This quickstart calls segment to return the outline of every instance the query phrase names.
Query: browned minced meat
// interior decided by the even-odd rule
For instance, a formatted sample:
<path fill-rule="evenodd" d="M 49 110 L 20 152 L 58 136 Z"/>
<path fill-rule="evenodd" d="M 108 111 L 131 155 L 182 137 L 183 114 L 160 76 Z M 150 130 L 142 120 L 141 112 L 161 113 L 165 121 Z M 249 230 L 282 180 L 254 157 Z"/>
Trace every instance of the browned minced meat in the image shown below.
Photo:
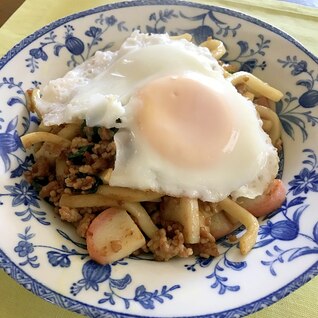
<path fill-rule="evenodd" d="M 200 229 L 200 243 L 196 244 L 194 244 L 191 246 L 195 255 L 198 255 L 202 257 L 207 258 L 211 256 L 218 256 L 219 254 L 215 239 L 211 233 L 209 232 L 208 227 L 202 226 Z"/>
<path fill-rule="evenodd" d="M 42 148 L 37 147 L 36 161 L 31 168 L 31 170 L 26 172 L 25 176 L 28 182 L 36 186 L 41 188 L 39 192 L 40 197 L 44 198 L 54 205 L 62 220 L 69 222 L 75 225 L 80 236 L 85 237 L 87 228 L 92 220 L 103 208 L 85 208 L 77 209 L 59 206 L 60 197 L 64 193 L 72 194 L 87 193 L 92 193 L 96 191 L 98 183 L 98 175 L 105 170 L 113 167 L 116 149 L 113 140 L 113 132 L 105 128 L 94 128 L 84 126 L 81 134 L 72 139 L 70 147 L 55 151 L 55 145 L 47 143 L 43 143 Z M 65 174 L 65 178 L 57 178 L 56 174 L 55 160 L 52 156 L 52 153 L 60 154 L 59 158 L 65 159 L 66 165 L 64 170 Z M 50 130 L 52 133 L 56 133 L 62 129 L 64 125 L 59 126 L 52 126 Z M 78 161 L 73 161 L 70 156 L 76 155 L 83 152 Z M 87 147 L 87 151 L 83 151 L 83 147 Z"/>
<path fill-rule="evenodd" d="M 198 199 L 199 209 L 199 210 L 205 213 L 214 214 L 220 212 L 221 210 L 218 204 L 216 203 L 206 202 L 199 200 Z"/>
<path fill-rule="evenodd" d="M 82 218 L 76 225 L 76 231 L 79 236 L 83 238 L 87 238 L 86 237 L 87 230 L 90 224 L 95 217 L 95 214 L 86 213 Z"/>
<path fill-rule="evenodd" d="M 86 174 L 93 174 L 94 172 L 94 170 L 92 166 L 90 165 L 84 164 L 86 165 L 79 166 L 78 170 L 76 173 L 75 169 L 72 169 L 74 174 L 75 172 L 76 174 L 78 172 Z M 70 170 L 71 172 L 71 169 Z"/>
<path fill-rule="evenodd" d="M 154 256 L 155 260 L 162 261 L 167 261 L 172 258 L 176 256 L 185 258 L 191 256 L 193 253 L 193 249 L 189 248 L 184 245 L 184 238 L 182 233 L 178 229 L 174 231 L 172 238 L 167 237 L 167 233 L 166 229 L 162 228 L 157 231 L 152 239 L 148 242 L 147 246 Z"/>
<path fill-rule="evenodd" d="M 113 139 L 113 133 L 109 130 L 104 127 L 100 127 L 98 130 L 98 133 L 101 139 L 101 140 L 110 141 Z"/>
<path fill-rule="evenodd" d="M 61 195 L 65 193 L 69 194 L 92 193 L 97 190 L 98 175 L 105 170 L 109 168 L 113 168 L 116 149 L 113 139 L 113 132 L 105 128 L 98 128 L 99 141 L 96 142 L 96 128 L 84 127 L 80 136 L 77 136 L 73 139 L 69 148 L 62 149 L 59 158 L 65 159 L 66 166 L 64 167 L 65 177 L 57 179 L 56 174 L 55 160 L 45 158 L 47 154 L 46 150 L 52 150 L 48 144 L 44 151 L 39 151 L 36 162 L 32 167 L 30 171 L 25 174 L 27 179 L 30 183 L 36 182 L 40 180 L 41 189 L 39 193 L 41 197 L 46 199 L 53 204 L 61 219 L 74 225 L 79 236 L 85 238 L 89 226 L 94 218 L 107 207 L 77 208 L 72 208 L 59 205 Z M 191 245 L 184 242 L 183 229 L 180 224 L 163 220 L 160 214 L 160 206 L 161 202 L 144 202 L 143 206 L 149 214 L 154 222 L 159 228 L 155 235 L 144 246 L 133 254 L 153 252 L 155 260 L 166 261 L 174 257 L 188 257 L 194 254 L 205 257 L 218 255 L 214 238 L 209 231 L 209 227 L 205 224 L 202 225 L 200 243 Z M 200 208 L 207 213 L 213 213 L 215 207 L 201 203 Z M 114 240 L 113 246 L 116 250 L 122 247 Z M 79 160 L 72 159 L 80 153 Z M 54 128 L 57 132 L 61 128 L 56 127 Z"/>
<path fill-rule="evenodd" d="M 84 163 L 81 165 L 74 165 L 70 159 L 66 161 L 68 167 L 69 173 L 65 179 L 65 186 L 75 191 L 80 191 L 80 193 L 90 190 L 95 186 L 97 180 L 96 177 L 97 175 L 108 168 L 113 167 L 114 161 L 115 151 L 116 151 L 114 142 L 106 140 L 102 140 L 97 144 L 93 145 L 89 140 L 81 137 L 77 137 L 73 139 L 71 146 L 70 153 L 75 154 L 80 148 L 85 146 L 92 145 L 91 153 L 87 151 L 83 154 L 83 159 Z M 99 129 L 99 130 L 105 134 L 104 129 Z"/>
<path fill-rule="evenodd" d="M 58 206 L 60 198 L 64 191 L 64 188 L 62 184 L 56 180 L 50 181 L 47 185 L 43 186 L 39 193 L 40 197 L 45 198 L 49 198 L 49 200 L 54 206 Z"/>
<path fill-rule="evenodd" d="M 87 175 L 83 177 L 79 177 L 75 174 L 73 174 L 71 175 L 65 179 L 65 185 L 70 188 L 74 188 L 72 189 L 77 190 L 85 191 L 91 189 L 96 181 L 95 177 Z"/>
<path fill-rule="evenodd" d="M 111 141 L 113 138 L 113 132 L 112 134 L 111 130 L 107 129 L 104 127 L 99 127 L 98 130 L 98 134 L 102 141 Z M 87 140 L 91 142 L 95 133 L 94 128 L 92 127 L 85 126 L 83 129 L 83 131 L 86 136 Z"/>
<path fill-rule="evenodd" d="M 89 145 L 90 143 L 87 138 L 80 137 L 76 137 L 72 139 L 70 149 L 71 147 L 71 150 L 74 154 L 78 149 L 78 148 Z"/>
<path fill-rule="evenodd" d="M 207 258 L 211 256 L 217 256 L 219 255 L 215 239 L 209 230 L 209 227 L 203 224 L 200 228 L 200 242 L 196 244 L 185 244 L 183 234 L 182 235 L 183 227 L 178 223 L 173 223 L 175 222 L 161 220 L 161 225 L 163 228 L 156 232 L 155 236 L 148 242 L 147 246 L 154 255 L 155 259 L 161 261 L 166 261 L 176 256 L 183 257 L 187 257 L 193 255 L 198 255 Z"/>
<path fill-rule="evenodd" d="M 39 177 L 47 177 L 51 174 L 51 170 L 50 163 L 48 159 L 44 157 L 41 157 L 37 159 L 37 160 L 33 165 L 31 169 L 31 171 L 27 171 L 25 174 L 25 176 L 26 180 L 30 183 L 32 183 L 33 179 Z"/>
<path fill-rule="evenodd" d="M 80 221 L 83 217 L 76 208 L 72 208 L 63 206 L 59 208 L 59 213 L 61 217 L 61 219 L 71 223 Z"/>

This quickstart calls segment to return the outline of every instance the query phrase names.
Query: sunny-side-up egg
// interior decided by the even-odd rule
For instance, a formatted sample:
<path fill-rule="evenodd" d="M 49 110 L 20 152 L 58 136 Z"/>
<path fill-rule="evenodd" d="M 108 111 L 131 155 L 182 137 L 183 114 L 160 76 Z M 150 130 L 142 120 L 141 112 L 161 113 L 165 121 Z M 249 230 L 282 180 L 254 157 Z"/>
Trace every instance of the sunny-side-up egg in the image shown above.
<path fill-rule="evenodd" d="M 212 202 L 217 202 L 232 194 L 234 198 L 241 196 L 252 198 L 263 193 L 278 172 L 278 155 L 268 136 L 261 128 L 262 124 L 252 102 L 240 95 L 232 84 L 223 77 L 223 70 L 211 55 L 207 48 L 199 47 L 185 39 L 173 40 L 167 34 L 149 35 L 135 31 L 116 52 L 98 52 L 90 59 L 66 74 L 63 78 L 51 81 L 42 89 L 42 96 L 37 102 L 37 106 L 43 116 L 43 124 L 48 125 L 74 122 L 85 119 L 88 126 L 118 127 L 119 131 L 115 134 L 116 154 L 115 167 L 110 179 L 110 185 L 157 191 L 176 197 L 184 196 Z"/>

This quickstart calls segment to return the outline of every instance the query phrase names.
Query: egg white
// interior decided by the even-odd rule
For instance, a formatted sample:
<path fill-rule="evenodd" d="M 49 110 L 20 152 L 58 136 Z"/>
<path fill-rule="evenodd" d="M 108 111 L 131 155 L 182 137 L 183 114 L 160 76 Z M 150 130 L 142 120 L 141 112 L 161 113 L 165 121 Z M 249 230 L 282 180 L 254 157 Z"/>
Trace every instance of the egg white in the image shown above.
<path fill-rule="evenodd" d="M 116 52 L 97 52 L 93 57 L 69 72 L 62 78 L 50 81 L 42 90 L 42 97 L 37 100 L 37 106 L 43 118 L 43 125 L 56 125 L 86 120 L 87 126 L 103 126 L 107 128 L 118 127 L 119 131 L 115 134 L 116 152 L 115 168 L 110 179 L 110 185 L 157 191 L 173 196 L 199 198 L 205 201 L 217 202 L 231 194 L 234 198 L 241 196 L 252 198 L 264 192 L 271 180 L 275 178 L 278 170 L 278 158 L 276 150 L 272 145 L 268 136 L 261 128 L 261 123 L 253 104 L 238 93 L 233 85 L 223 78 L 223 70 L 212 56 L 207 48 L 199 47 L 184 39 L 173 40 L 166 34 L 147 35 L 135 30 Z M 222 153 L 222 160 L 207 167 L 187 167 L 168 160 L 162 156 L 136 127 L 135 114 L 139 104 L 138 91 L 151 82 L 166 76 L 188 76 L 205 85 L 218 85 L 236 120 L 238 137 L 234 145 L 228 153 Z M 194 152 L 196 145 L 192 145 Z"/>
<path fill-rule="evenodd" d="M 211 55 L 207 48 L 197 46 L 190 42 L 183 39 L 179 40 L 173 40 L 166 34 L 158 34 L 148 35 L 135 31 L 122 45 L 117 52 L 98 52 L 91 58 L 67 73 L 64 77 L 50 81 L 42 90 L 42 97 L 37 100 L 37 106 L 43 118 L 43 125 L 56 125 L 74 122 L 85 119 L 89 126 L 104 126 L 108 128 L 116 126 L 115 121 L 109 122 L 109 117 L 119 118 L 124 112 L 124 106 L 135 91 L 149 81 L 158 77 L 169 74 L 176 74 L 185 70 L 192 71 L 208 75 L 215 72 L 222 73 L 222 69 Z M 96 112 L 99 116 L 91 116 L 92 112 Z M 110 103 L 110 96 L 115 106 Z"/>
<path fill-rule="evenodd" d="M 194 81 L 201 81 L 203 85 L 218 86 L 217 90 L 222 94 L 235 119 L 235 125 L 234 136 L 222 151 L 220 159 L 210 165 L 190 166 L 182 165 L 182 159 L 178 158 L 179 164 L 163 156 L 149 141 L 147 137 L 139 128 L 136 119 L 136 114 L 140 105 L 140 100 L 132 98 L 126 107 L 126 116 L 121 128 L 115 136 L 116 150 L 116 160 L 115 167 L 110 180 L 111 185 L 158 191 L 172 196 L 198 198 L 204 201 L 218 202 L 230 195 L 235 199 L 241 196 L 252 198 L 263 193 L 271 181 L 275 178 L 278 168 L 278 158 L 276 149 L 272 145 L 269 137 L 261 128 L 262 124 L 252 102 L 248 100 L 238 93 L 233 85 L 222 77 L 210 77 L 187 73 L 183 76 L 194 77 Z M 201 151 L 196 148 L 196 144 L 188 144 L 199 157 Z"/>

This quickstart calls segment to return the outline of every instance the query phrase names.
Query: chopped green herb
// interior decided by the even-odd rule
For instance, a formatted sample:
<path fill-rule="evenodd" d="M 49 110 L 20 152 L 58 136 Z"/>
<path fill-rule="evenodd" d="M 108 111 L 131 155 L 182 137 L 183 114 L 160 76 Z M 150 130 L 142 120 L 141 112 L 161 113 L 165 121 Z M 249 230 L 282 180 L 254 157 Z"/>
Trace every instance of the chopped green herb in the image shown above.
<path fill-rule="evenodd" d="M 36 177 L 38 178 L 34 178 L 31 184 L 35 191 L 38 193 L 40 192 L 43 186 L 47 185 L 49 181 L 48 177 Z"/>
<path fill-rule="evenodd" d="M 73 164 L 77 165 L 81 165 L 85 163 L 84 158 L 85 160 L 84 156 L 85 152 L 91 152 L 94 146 L 95 145 L 90 144 L 89 145 L 80 147 L 77 152 L 73 153 L 71 153 L 68 157 L 69 160 L 72 161 Z"/>

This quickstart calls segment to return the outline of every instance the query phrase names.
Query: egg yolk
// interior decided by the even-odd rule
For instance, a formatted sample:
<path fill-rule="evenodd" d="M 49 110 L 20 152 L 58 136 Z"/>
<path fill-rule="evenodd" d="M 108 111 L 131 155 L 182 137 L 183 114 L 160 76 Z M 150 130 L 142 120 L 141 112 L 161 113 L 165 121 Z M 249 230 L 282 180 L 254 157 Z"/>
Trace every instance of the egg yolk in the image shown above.
<path fill-rule="evenodd" d="M 224 156 L 229 154 L 235 145 L 238 134 L 238 131 L 235 118 L 226 98 L 226 90 L 217 79 L 207 82 L 186 76 L 167 76 L 150 82 L 140 89 L 137 95 L 140 105 L 137 111 L 136 121 L 138 130 L 156 152 L 171 163 L 185 167 L 202 168 L 214 164 Z"/>

